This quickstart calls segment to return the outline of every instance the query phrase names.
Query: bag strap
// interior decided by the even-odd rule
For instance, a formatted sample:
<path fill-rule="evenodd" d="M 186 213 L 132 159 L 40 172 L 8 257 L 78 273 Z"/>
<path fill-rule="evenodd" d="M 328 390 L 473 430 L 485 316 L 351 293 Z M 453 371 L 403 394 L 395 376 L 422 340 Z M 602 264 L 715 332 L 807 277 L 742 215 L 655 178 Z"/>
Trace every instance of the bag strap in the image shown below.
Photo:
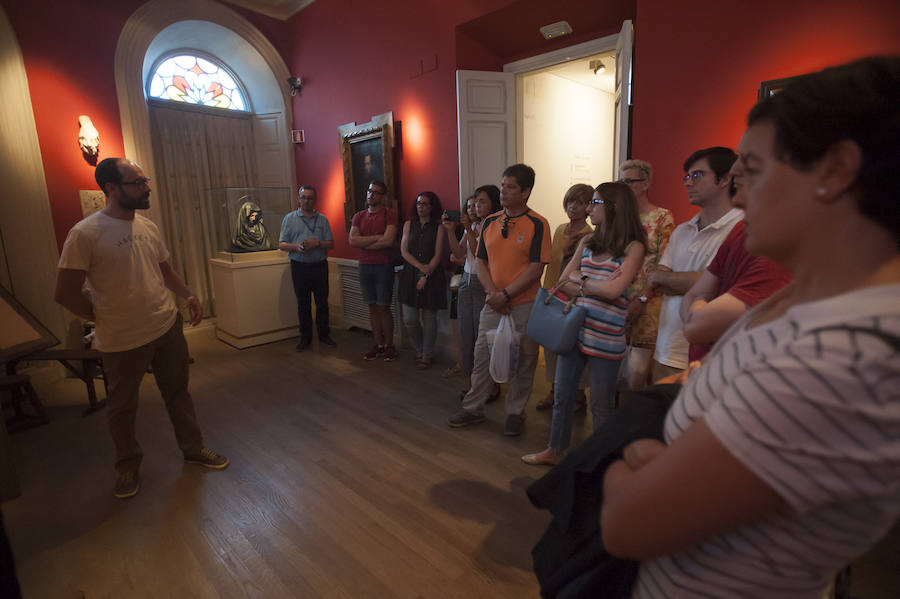
<path fill-rule="evenodd" d="M 550 301 L 561 288 L 567 281 L 563 281 L 557 283 L 549 292 L 548 290 L 547 296 L 544 301 L 544 305 L 548 305 Z M 563 314 L 568 314 L 578 297 L 578 295 L 572 295 L 566 303 L 566 304 L 562 310 Z"/>

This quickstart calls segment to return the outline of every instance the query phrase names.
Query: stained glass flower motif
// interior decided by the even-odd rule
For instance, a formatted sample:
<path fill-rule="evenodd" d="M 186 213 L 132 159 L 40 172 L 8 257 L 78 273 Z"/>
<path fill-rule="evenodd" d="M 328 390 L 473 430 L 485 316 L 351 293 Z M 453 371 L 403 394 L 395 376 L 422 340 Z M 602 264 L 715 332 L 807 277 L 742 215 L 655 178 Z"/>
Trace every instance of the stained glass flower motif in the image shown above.
<path fill-rule="evenodd" d="M 224 69 L 204 58 L 188 55 L 179 55 L 167 59 L 158 66 L 150 81 L 149 93 L 150 97 L 173 101 L 241 111 L 247 111 L 247 105 L 237 83 Z"/>

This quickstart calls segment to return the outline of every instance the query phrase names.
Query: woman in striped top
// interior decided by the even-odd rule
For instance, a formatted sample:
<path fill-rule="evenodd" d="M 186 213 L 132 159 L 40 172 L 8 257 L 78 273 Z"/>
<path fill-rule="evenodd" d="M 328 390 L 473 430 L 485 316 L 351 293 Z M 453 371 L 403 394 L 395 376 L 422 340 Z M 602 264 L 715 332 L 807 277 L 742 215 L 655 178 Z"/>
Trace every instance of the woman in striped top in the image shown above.
<path fill-rule="evenodd" d="M 643 560 L 633 597 L 818 598 L 838 570 L 869 548 L 892 527 L 900 513 L 900 156 L 900 56 L 865 59 L 802 77 L 751 109 L 733 173 L 742 190 L 737 198 L 746 212 L 747 251 L 774 259 L 793 271 L 795 281 L 735 322 L 688 378 L 669 412 L 664 426 L 665 445 L 645 438 L 625 448 L 623 461 L 614 462 L 605 473 L 601 524 L 604 544 L 611 554 Z"/>
<path fill-rule="evenodd" d="M 521 460 L 534 465 L 553 465 L 560 462 L 570 443 L 573 408 L 578 384 L 585 366 L 589 366 L 591 411 L 595 430 L 604 422 L 612 410 L 615 385 L 620 363 L 625 354 L 625 322 L 627 310 L 627 291 L 642 264 L 647 242 L 646 233 L 641 223 L 635 197 L 629 186 L 623 183 L 603 183 L 596 188 L 588 212 L 594 231 L 591 235 L 584 237 L 560 277 L 560 281 L 568 281 L 560 290 L 566 294 L 578 293 L 577 305 L 585 307 L 587 312 L 584 324 L 578 335 L 576 347 L 570 353 L 558 355 L 554 386 L 555 390 L 550 440 L 547 448 L 540 452 L 523 456 Z"/>

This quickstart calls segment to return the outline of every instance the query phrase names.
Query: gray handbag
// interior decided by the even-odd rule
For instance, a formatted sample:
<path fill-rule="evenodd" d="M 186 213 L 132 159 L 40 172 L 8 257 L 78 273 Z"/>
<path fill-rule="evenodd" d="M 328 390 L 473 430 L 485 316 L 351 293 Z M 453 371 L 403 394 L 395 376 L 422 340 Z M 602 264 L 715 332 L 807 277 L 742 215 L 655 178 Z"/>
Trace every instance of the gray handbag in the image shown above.
<path fill-rule="evenodd" d="M 579 295 L 574 295 L 566 302 L 554 296 L 561 285 L 558 284 L 549 291 L 543 288 L 539 289 L 530 314 L 526 329 L 527 335 L 546 349 L 558 354 L 564 354 L 570 352 L 575 346 L 577 335 L 583 325 L 586 313 L 586 308 L 574 304 Z"/>

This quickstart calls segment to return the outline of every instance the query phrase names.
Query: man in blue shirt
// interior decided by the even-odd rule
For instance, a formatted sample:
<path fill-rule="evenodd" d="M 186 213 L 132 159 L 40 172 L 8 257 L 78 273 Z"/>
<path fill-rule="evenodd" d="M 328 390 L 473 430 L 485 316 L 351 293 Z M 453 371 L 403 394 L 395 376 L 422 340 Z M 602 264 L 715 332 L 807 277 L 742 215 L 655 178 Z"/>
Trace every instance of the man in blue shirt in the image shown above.
<path fill-rule="evenodd" d="M 313 186 L 304 185 L 299 188 L 299 209 L 284 216 L 280 234 L 279 249 L 289 253 L 293 285 L 297 299 L 300 337 L 296 350 L 301 353 L 311 345 L 312 335 L 311 295 L 315 297 L 316 311 L 316 326 L 320 343 L 331 346 L 337 345 L 330 335 L 328 297 L 328 278 L 327 251 L 335 247 L 328 219 L 315 210 L 317 192 Z"/>

